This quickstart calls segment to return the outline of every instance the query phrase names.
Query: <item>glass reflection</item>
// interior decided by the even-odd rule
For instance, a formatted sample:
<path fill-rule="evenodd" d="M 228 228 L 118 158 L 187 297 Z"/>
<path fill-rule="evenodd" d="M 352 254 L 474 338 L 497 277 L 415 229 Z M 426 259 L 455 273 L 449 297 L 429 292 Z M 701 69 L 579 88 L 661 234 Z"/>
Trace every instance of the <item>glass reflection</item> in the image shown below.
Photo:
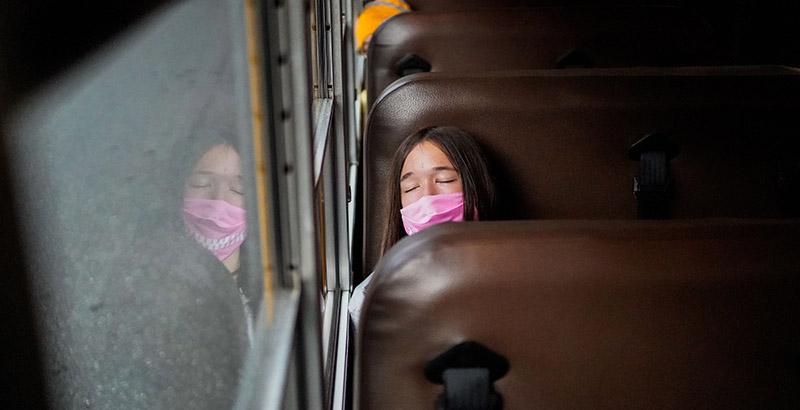
<path fill-rule="evenodd" d="M 244 359 L 251 346 L 248 330 L 252 328 L 252 307 L 261 303 L 263 285 L 257 264 L 258 235 L 245 240 L 248 203 L 254 203 L 249 122 L 241 120 L 251 111 L 239 85 L 247 80 L 244 59 L 237 66 L 235 47 L 245 47 L 233 41 L 229 4 L 215 0 L 193 0 L 164 7 L 52 82 L 24 102 L 11 122 L 9 149 L 13 163 L 17 206 L 21 214 L 40 343 L 48 404 L 57 409 L 232 409 L 241 380 Z"/>
<path fill-rule="evenodd" d="M 253 340 L 254 309 L 250 304 L 252 297 L 245 294 L 243 283 L 239 281 L 242 256 L 242 246 L 247 234 L 247 226 L 241 158 L 231 142 L 219 142 L 212 145 L 197 161 L 193 167 L 184 191 L 183 219 L 186 229 L 199 245 L 212 253 L 230 273 L 237 286 L 242 302 L 247 325 L 249 340 Z"/>

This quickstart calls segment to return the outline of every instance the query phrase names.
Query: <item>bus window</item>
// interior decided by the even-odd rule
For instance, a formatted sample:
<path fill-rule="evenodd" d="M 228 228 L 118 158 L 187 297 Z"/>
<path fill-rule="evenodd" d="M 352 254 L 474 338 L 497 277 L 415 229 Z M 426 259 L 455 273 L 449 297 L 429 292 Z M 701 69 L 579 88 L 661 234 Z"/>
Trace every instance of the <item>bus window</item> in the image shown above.
<path fill-rule="evenodd" d="M 0 90 L 14 89 L 12 94 L 0 93 L 0 157 L 0 190 L 8 196 L 8 229 L 1 246 L 16 249 L 14 285 L 3 289 L 31 326 L 13 329 L 39 345 L 27 351 L 38 359 L 9 366 L 14 373 L 25 365 L 40 379 L 42 400 L 51 408 L 249 408 L 269 406 L 292 408 L 343 407 L 348 358 L 347 306 L 350 284 L 349 233 L 355 229 L 348 207 L 356 164 L 353 96 L 352 47 L 348 24 L 352 1 L 270 2 L 231 0 L 150 1 L 141 6 L 120 6 L 100 27 L 83 28 L 87 6 L 62 7 L 59 25 L 32 25 L 45 6 L 14 1 L 13 14 L 0 13 L 2 23 L 20 19 L 0 30 L 1 48 L 26 57 L 3 60 Z M 36 66 L 35 53 L 43 54 L 46 67 Z M 56 41 L 42 40 L 65 31 Z"/>
<path fill-rule="evenodd" d="M 272 200 L 257 183 L 255 143 L 263 144 L 269 135 L 255 136 L 246 47 L 244 3 L 236 1 L 199 0 L 165 5 L 23 99 L 5 121 L 9 158 L 27 263 L 48 400 L 54 408 L 234 408 L 248 355 L 258 340 L 256 329 L 269 333 L 284 309 L 294 310 L 289 287 L 276 287 L 264 266 L 270 236 L 261 211 Z"/>

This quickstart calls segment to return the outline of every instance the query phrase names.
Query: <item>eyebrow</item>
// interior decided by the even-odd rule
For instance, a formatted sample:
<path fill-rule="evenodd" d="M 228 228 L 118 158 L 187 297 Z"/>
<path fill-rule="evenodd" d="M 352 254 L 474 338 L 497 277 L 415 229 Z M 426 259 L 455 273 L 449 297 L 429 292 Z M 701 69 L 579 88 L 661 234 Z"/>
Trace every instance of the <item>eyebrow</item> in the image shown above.
<path fill-rule="evenodd" d="M 458 171 L 454 168 L 449 166 L 439 166 L 433 168 L 433 171 L 451 171 L 456 172 Z M 414 174 L 413 172 L 409 172 L 400 177 L 400 182 L 401 182 L 410 177 Z"/>

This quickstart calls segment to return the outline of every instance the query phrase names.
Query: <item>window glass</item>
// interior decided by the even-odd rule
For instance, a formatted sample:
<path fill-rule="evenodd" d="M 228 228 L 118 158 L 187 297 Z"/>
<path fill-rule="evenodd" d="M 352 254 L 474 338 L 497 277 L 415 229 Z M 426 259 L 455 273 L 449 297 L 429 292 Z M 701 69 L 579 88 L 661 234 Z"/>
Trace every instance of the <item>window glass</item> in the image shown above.
<path fill-rule="evenodd" d="M 309 36 L 309 43 L 311 47 L 311 55 L 310 62 L 312 65 L 312 78 L 314 93 L 313 98 L 317 99 L 323 96 L 323 91 L 320 87 L 320 73 L 319 58 L 321 50 L 319 50 L 319 37 L 318 16 L 317 18 L 318 10 L 313 5 L 317 3 L 312 3 L 312 7 L 310 7 L 309 20 L 309 25 L 310 29 Z"/>
<path fill-rule="evenodd" d="M 320 253 L 317 272 L 320 272 L 319 285 L 321 294 L 326 295 L 329 290 L 327 286 L 328 278 L 327 254 L 329 245 L 326 241 L 326 217 L 328 217 L 325 212 L 326 209 L 325 204 L 326 199 L 324 195 L 324 175 L 322 175 L 315 189 L 317 221 L 319 227 L 318 234 L 318 242 L 317 247 Z"/>
<path fill-rule="evenodd" d="M 244 46 L 235 30 L 244 30 L 244 15 L 231 15 L 231 1 L 195 0 L 162 8 L 26 100 L 15 112 L 8 132 L 17 205 L 20 211 L 43 356 L 48 395 L 54 408 L 217 409 L 233 408 L 245 356 L 251 347 L 253 321 L 264 299 L 253 170 L 252 135 Z"/>

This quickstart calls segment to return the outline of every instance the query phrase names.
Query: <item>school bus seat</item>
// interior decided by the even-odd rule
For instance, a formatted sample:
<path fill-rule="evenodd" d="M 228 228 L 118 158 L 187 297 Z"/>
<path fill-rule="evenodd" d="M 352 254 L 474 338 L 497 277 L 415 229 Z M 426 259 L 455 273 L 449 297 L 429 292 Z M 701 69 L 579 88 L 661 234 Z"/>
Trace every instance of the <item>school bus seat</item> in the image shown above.
<path fill-rule="evenodd" d="M 456 10 L 479 9 L 507 8 L 510 7 L 519 8 L 528 7 L 551 6 L 594 5 L 602 4 L 619 5 L 677 5 L 684 6 L 689 5 L 693 2 L 686 0 L 594 0 L 590 1 L 584 0 L 404 0 L 415 11 L 421 11 L 425 12 L 434 11 L 451 11 Z"/>
<path fill-rule="evenodd" d="M 566 70 L 538 70 L 474 73 L 424 73 L 411 75 L 391 85 L 376 102 L 367 124 L 364 139 L 364 215 L 363 272 L 371 272 L 380 257 L 380 241 L 385 222 L 387 175 L 391 158 L 402 139 L 422 128 L 441 125 L 460 127 L 474 136 L 487 154 L 498 191 L 498 219 L 638 219 L 641 206 L 634 195 L 635 180 L 642 183 L 642 165 L 632 147 L 643 138 L 654 135 L 678 147 L 677 155 L 667 162 L 666 212 L 661 218 L 706 218 L 710 217 L 779 218 L 800 216 L 800 123 L 797 118 L 800 101 L 800 69 L 758 66 L 750 67 L 632 68 Z"/>
<path fill-rule="evenodd" d="M 516 9 L 465 10 L 459 11 L 407 13 L 388 20 L 379 27 L 370 43 L 367 67 L 367 102 L 370 107 L 382 90 L 406 73 L 415 71 L 456 72 L 515 69 L 541 69 L 573 67 L 677 66 L 710 65 L 721 59 L 716 54 L 712 29 L 703 17 L 687 9 L 665 6 L 573 6 L 569 7 L 541 7 Z M 426 64 L 421 66 L 407 62 L 411 57 Z"/>
<path fill-rule="evenodd" d="M 492 386 L 502 401 L 502 409 L 757 409 L 800 408 L 800 251 L 800 220 L 709 219 L 669 221 L 520 221 L 447 223 L 435 226 L 400 241 L 382 260 L 368 289 L 360 321 L 358 402 L 361 410 L 384 409 L 431 409 L 444 388 L 425 377 L 433 360 L 465 342 L 477 343 L 507 361 L 507 373 L 500 371 Z M 469 355 L 460 365 L 474 366 Z"/>

